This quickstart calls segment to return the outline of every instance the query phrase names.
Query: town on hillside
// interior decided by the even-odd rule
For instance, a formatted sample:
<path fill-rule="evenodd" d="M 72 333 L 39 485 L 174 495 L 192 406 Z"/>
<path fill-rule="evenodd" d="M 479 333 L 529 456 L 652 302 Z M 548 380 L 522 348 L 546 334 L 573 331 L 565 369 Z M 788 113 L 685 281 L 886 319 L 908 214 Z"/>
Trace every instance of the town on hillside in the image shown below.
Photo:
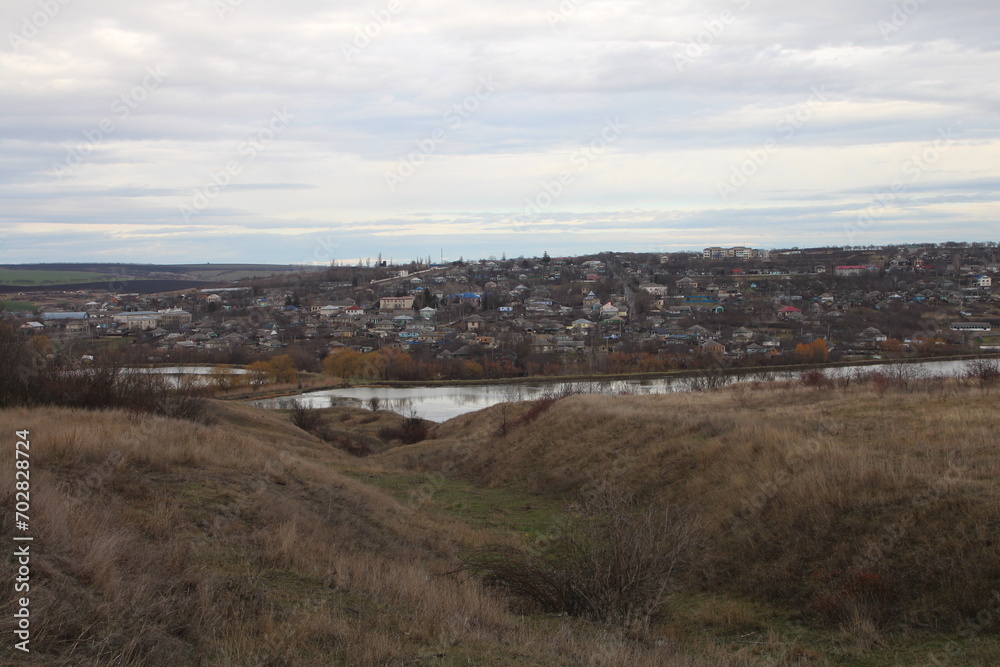
<path fill-rule="evenodd" d="M 53 352 L 76 364 L 114 348 L 144 363 L 249 363 L 287 353 L 299 370 L 391 380 L 416 380 L 644 372 L 712 366 L 750 366 L 990 353 L 1000 350 L 1000 294 L 994 282 L 1000 273 L 1000 250 L 995 243 L 945 243 L 866 247 L 795 248 L 770 251 L 745 247 L 706 247 L 703 252 L 657 253 L 610 252 L 578 257 L 490 258 L 473 261 L 389 263 L 379 260 L 158 293 L 130 292 L 127 281 L 101 289 L 20 293 L 8 286 L 4 298 L 26 306 L 4 310 L 1 317 L 26 335 L 47 337 Z"/>

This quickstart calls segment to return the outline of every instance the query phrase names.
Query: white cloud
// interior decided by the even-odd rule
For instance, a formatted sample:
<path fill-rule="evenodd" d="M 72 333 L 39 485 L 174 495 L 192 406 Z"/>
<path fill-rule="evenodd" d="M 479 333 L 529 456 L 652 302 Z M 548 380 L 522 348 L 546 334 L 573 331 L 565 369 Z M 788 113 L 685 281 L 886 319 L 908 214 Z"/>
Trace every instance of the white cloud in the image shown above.
<path fill-rule="evenodd" d="M 0 52 L 0 83 L 6 99 L 0 113 L 0 232 L 9 233 L 0 261 L 37 261 L 148 253 L 150 262 L 207 251 L 190 239 L 231 237 L 225 251 L 246 260 L 298 261 L 303 236 L 336 229 L 346 256 L 366 256 L 385 246 L 448 245 L 455 256 L 494 246 L 476 238 L 510 238 L 509 254 L 703 245 L 726 238 L 769 245 L 843 242 L 841 227 L 868 198 L 889 185 L 909 158 L 949 126 L 959 139 L 921 175 L 919 186 L 869 234 L 881 240 L 992 236 L 998 170 L 1000 36 L 996 32 L 1000 8 L 988 0 L 931 3 L 731 0 L 654 3 L 631 1 L 463 3 L 378 0 L 334 7 L 318 0 L 257 3 L 213 0 L 145 4 L 115 0 L 66 4 L 28 39 L 38 3 L 16 0 L 0 9 L 8 44 Z M 294 117 L 197 216 L 186 222 L 177 209 L 240 153 L 241 142 L 265 125 L 276 107 Z M 529 198 L 573 164 L 572 157 L 614 116 L 629 125 L 621 138 L 581 170 L 531 225 L 515 224 Z M 721 202 L 716 185 L 771 138 L 778 146 L 733 197 Z M 438 129 L 447 134 L 399 188 L 389 191 L 384 177 Z M 167 74 L 122 117 L 113 105 L 138 87 L 150 66 Z M 446 114 L 474 94 L 481 77 L 490 77 L 497 89 L 453 125 Z M 782 121 L 800 110 L 817 86 L 829 96 L 789 133 Z M 74 151 L 87 155 L 60 179 L 52 171 Z M 73 243 L 39 240 L 53 224 Z M 95 143 L 95 131 L 106 119 L 115 126 Z M 411 254 L 438 254 L 434 246 Z"/>

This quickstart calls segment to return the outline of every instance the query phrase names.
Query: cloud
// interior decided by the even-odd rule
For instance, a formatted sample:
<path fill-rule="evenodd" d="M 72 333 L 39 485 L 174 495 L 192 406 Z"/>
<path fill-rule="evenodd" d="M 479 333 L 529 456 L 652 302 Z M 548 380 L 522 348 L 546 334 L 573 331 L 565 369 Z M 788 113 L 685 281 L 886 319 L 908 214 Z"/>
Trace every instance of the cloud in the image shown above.
<path fill-rule="evenodd" d="M 885 240 L 996 236 L 987 212 L 996 202 L 1000 88 L 993 73 L 1000 69 L 1000 7 L 988 0 L 886 2 L 754 0 L 655 3 L 560 0 L 475 3 L 372 0 L 359 5 L 332 6 L 318 0 L 294 0 L 278 5 L 225 0 L 145 4 L 116 0 L 63 4 L 42 22 L 37 2 L 14 0 L 0 9 L 7 47 L 0 50 L 0 187 L 4 261 L 52 261 L 93 256 L 186 261 L 185 252 L 212 262 L 214 252 L 245 261 L 295 261 L 311 252 L 304 236 L 336 232 L 343 256 L 362 257 L 390 247 L 401 254 L 472 256 L 506 245 L 510 255 L 687 246 L 756 239 L 761 246 L 843 242 L 842 226 L 890 184 L 943 128 L 957 137 L 865 234 Z M 613 117 L 628 125 L 619 138 L 580 170 L 573 160 Z M 235 160 L 240 169 L 206 206 L 186 218 L 178 212 Z M 718 188 L 771 140 L 776 147 L 735 192 L 722 201 Z M 523 221 L 525 205 L 568 169 L 572 178 L 529 225 Z M 268 123 L 278 109 L 292 116 L 284 130 L 266 138 Z M 391 190 L 385 177 L 407 161 L 413 173 Z M 58 225 L 63 239 L 43 239 L 47 225 Z M 817 88 L 825 100 L 802 111 Z M 485 77 L 495 90 L 477 96 Z"/>

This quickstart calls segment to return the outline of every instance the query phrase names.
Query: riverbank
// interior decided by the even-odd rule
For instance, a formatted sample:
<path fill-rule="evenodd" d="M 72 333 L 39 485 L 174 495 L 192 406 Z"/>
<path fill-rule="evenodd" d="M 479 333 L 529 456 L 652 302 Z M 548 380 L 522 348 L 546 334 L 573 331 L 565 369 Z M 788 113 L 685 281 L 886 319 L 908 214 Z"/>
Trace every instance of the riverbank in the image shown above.
<path fill-rule="evenodd" d="M 538 376 L 457 380 L 426 380 L 422 381 L 380 380 L 332 378 L 325 382 L 322 374 L 300 373 L 301 381 L 294 386 L 268 387 L 261 391 L 244 391 L 231 395 L 219 395 L 223 400 L 257 400 L 296 396 L 305 393 L 355 388 L 433 388 L 489 386 L 509 386 L 569 383 L 636 382 L 703 377 L 707 375 L 730 377 L 740 377 L 758 374 L 779 374 L 838 368 L 865 367 L 892 364 L 902 364 L 970 361 L 983 358 L 1000 358 L 996 355 L 953 355 L 941 357 L 928 357 L 830 362 L 819 364 L 792 364 L 738 367 L 731 368 L 719 367 L 696 369 L 681 369 L 665 372 Z M 308 387 L 298 386 L 308 382 Z"/>

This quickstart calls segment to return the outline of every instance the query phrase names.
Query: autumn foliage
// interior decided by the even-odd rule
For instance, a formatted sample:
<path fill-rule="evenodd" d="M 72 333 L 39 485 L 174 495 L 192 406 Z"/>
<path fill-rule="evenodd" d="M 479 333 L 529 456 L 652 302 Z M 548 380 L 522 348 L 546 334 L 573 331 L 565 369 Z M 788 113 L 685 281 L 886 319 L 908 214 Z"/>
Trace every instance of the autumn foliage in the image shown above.
<path fill-rule="evenodd" d="M 828 361 L 829 357 L 828 349 L 825 340 L 817 338 L 812 343 L 802 343 L 797 345 L 795 349 L 796 358 L 802 363 L 822 363 Z"/>

